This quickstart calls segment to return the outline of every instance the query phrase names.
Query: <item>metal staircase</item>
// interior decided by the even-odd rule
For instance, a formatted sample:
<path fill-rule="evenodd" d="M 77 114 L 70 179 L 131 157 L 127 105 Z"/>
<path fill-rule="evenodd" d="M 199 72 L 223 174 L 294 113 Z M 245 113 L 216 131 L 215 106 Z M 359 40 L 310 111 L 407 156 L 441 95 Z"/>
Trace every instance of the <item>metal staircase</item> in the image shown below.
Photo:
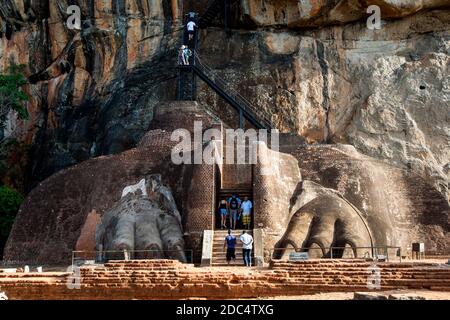
<path fill-rule="evenodd" d="M 274 127 L 271 121 L 259 108 L 255 106 L 244 97 L 231 87 L 208 66 L 200 60 L 199 56 L 195 52 L 194 57 L 194 63 L 191 67 L 197 76 L 201 79 L 229 104 L 240 114 L 240 127 L 243 128 L 243 120 L 244 118 L 252 125 L 258 129 L 265 129 L 270 130 L 274 128 Z"/>
<path fill-rule="evenodd" d="M 179 64 L 178 100 L 196 100 L 196 93 L 197 85 L 196 80 L 197 76 L 201 79 L 221 97 L 237 111 L 239 115 L 239 124 L 240 128 L 244 128 L 244 119 L 257 129 L 265 129 L 270 130 L 275 128 L 270 118 L 256 106 L 255 106 L 232 87 L 211 68 L 202 61 L 198 55 L 199 39 L 199 31 L 195 32 L 194 38 L 190 41 L 186 30 L 183 35 L 183 44 L 188 46 L 193 53 L 188 65 Z M 228 19 L 231 5 L 237 0 L 210 0 L 207 6 L 206 12 L 198 20 L 199 26 L 207 26 L 223 8 L 225 11 L 225 17 Z"/>

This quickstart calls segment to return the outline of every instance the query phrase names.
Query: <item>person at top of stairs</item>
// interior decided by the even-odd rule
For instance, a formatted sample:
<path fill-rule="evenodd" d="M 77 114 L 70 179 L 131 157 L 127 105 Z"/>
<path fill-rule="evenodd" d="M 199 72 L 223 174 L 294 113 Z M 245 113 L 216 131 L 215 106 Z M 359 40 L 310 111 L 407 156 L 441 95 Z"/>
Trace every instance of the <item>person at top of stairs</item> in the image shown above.
<path fill-rule="evenodd" d="M 230 264 L 231 260 L 232 258 L 235 263 L 236 259 L 236 255 L 235 253 L 236 247 L 237 238 L 231 234 L 231 230 L 228 230 L 228 234 L 225 238 L 224 246 L 224 250 L 226 246 L 227 249 L 226 254 L 226 258 L 228 265 Z"/>
<path fill-rule="evenodd" d="M 225 229 L 227 227 L 226 223 L 228 222 L 226 221 L 229 214 L 228 209 L 228 205 L 226 200 L 224 199 L 222 200 L 221 200 L 218 207 L 220 216 L 221 218 L 221 229 Z"/>
<path fill-rule="evenodd" d="M 230 228 L 235 229 L 236 229 L 237 219 L 238 221 L 239 217 L 241 209 L 241 199 L 236 195 L 238 194 L 233 194 L 228 200 L 228 204 L 230 220 Z"/>
<path fill-rule="evenodd" d="M 251 213 L 253 206 L 252 202 L 249 199 L 249 197 L 245 197 L 244 200 L 241 205 L 242 217 L 242 223 L 244 227 L 245 228 L 249 230 L 250 229 L 251 221 Z"/>
<path fill-rule="evenodd" d="M 189 41 L 192 41 L 195 33 L 195 29 L 197 26 L 197 24 L 192 20 L 188 22 L 187 25 L 186 25 L 189 37 Z"/>

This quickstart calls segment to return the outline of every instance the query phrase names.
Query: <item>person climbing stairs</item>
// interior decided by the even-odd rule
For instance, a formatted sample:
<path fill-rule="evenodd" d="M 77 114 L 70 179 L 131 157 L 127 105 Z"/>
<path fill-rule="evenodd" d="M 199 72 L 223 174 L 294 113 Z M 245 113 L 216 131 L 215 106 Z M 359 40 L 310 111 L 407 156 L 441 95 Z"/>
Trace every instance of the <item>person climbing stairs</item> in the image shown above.
<path fill-rule="evenodd" d="M 258 129 L 266 129 L 269 131 L 275 128 L 270 118 L 233 88 L 223 79 L 216 74 L 212 69 L 201 60 L 198 53 L 199 41 L 199 32 L 197 27 L 194 33 L 190 31 L 188 25 L 190 21 L 188 17 L 184 30 L 183 37 L 183 45 L 187 46 L 192 51 L 193 55 L 189 60 L 189 65 L 179 65 L 178 100 L 195 100 L 197 84 L 196 81 L 197 76 L 202 80 L 221 97 L 239 113 L 239 127 L 244 129 L 244 118 L 251 125 Z M 199 20 L 199 23 L 204 26 L 220 9 L 216 8 L 223 6 L 223 0 L 218 1 L 212 1 L 208 4 L 206 12 Z M 227 0 L 224 5 L 228 7 L 228 3 L 232 0 Z"/>
<path fill-rule="evenodd" d="M 217 230 L 214 232 L 213 245 L 212 266 L 244 266 L 242 241 L 238 241 L 244 230 L 240 229 L 238 230 L 232 230 L 232 234 L 237 238 L 236 247 L 236 260 L 231 260 L 229 265 L 226 258 L 226 247 L 224 248 L 225 239 L 228 234 L 228 230 Z M 252 250 L 252 265 L 254 265 L 254 250 Z M 247 233 L 253 236 L 253 230 L 246 230 Z"/>

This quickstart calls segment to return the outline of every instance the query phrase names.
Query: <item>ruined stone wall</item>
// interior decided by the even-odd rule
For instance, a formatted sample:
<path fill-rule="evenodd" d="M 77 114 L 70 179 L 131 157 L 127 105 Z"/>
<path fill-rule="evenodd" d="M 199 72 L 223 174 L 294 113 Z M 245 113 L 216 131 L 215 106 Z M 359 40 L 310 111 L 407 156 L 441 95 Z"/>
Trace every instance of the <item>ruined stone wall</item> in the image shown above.
<path fill-rule="evenodd" d="M 213 299 L 231 299 L 299 295 L 326 292 L 344 292 L 367 291 L 367 282 L 369 263 L 361 261 L 332 260 L 326 261 L 313 261 L 294 263 L 280 261 L 272 263 L 272 270 L 259 270 L 216 268 L 196 268 L 173 261 L 154 260 L 154 261 L 111 262 L 102 267 L 82 267 L 80 288 L 71 290 L 66 287 L 68 274 L 0 274 L 0 282 L 2 289 L 11 300 L 22 299 L 44 300 L 51 299 L 127 300 L 204 298 Z M 381 290 L 408 289 L 414 290 L 423 289 L 441 291 L 450 291 L 450 268 L 431 264 L 407 263 L 385 263 L 379 264 L 381 276 Z"/>

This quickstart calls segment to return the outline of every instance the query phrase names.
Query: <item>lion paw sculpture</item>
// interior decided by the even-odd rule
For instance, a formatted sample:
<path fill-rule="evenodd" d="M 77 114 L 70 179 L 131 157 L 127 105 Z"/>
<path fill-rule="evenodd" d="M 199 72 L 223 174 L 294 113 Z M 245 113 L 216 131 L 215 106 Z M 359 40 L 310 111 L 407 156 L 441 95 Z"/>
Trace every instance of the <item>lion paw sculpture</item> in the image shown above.
<path fill-rule="evenodd" d="M 121 200 L 103 215 L 101 223 L 96 229 L 96 243 L 97 251 L 101 252 L 100 260 L 122 259 L 121 252 L 126 251 L 130 254 L 130 258 L 149 259 L 155 259 L 168 258 L 186 262 L 185 249 L 180 213 L 178 212 L 171 190 L 162 184 L 160 175 L 153 175 L 134 186 L 125 187 Z"/>

